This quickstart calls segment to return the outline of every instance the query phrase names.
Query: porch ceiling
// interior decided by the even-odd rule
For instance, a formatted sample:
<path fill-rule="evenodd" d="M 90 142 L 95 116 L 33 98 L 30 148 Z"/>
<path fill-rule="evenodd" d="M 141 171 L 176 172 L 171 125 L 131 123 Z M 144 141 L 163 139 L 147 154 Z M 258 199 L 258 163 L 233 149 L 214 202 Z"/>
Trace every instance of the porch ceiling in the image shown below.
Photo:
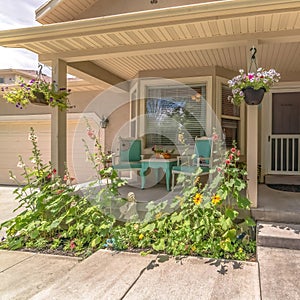
<path fill-rule="evenodd" d="M 179 69 L 184 68 L 196 68 L 215 65 L 234 70 L 246 67 L 249 54 L 249 45 L 254 42 L 258 45 L 257 59 L 259 64 L 267 68 L 274 67 L 283 75 L 283 80 L 292 74 L 300 75 L 300 0 L 284 1 L 271 0 L 261 1 L 256 0 L 250 1 L 238 0 L 240 1 L 224 1 L 180 7 L 105 17 L 54 24 L 31 28 L 5 31 L 0 32 L 0 45 L 8 47 L 16 47 L 25 48 L 39 54 L 40 61 L 51 65 L 51 60 L 58 58 L 65 60 L 72 69 L 85 74 L 112 84 L 135 76 L 139 71 L 146 70 Z M 105 73 L 105 78 L 95 76 L 98 67 L 99 74 Z M 89 71 L 92 65 L 93 71 Z"/>

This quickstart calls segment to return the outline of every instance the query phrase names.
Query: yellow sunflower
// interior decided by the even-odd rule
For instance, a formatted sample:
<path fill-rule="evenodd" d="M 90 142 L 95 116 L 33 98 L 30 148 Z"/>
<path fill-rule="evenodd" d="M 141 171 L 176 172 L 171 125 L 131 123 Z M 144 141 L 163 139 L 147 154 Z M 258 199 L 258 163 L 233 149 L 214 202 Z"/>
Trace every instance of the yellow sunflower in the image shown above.
<path fill-rule="evenodd" d="M 203 196 L 199 193 L 196 193 L 194 197 L 193 196 L 193 200 L 196 205 L 200 205 L 201 204 L 203 199 L 202 200 Z"/>
<path fill-rule="evenodd" d="M 221 200 L 222 200 L 220 196 L 218 195 L 214 195 L 212 198 L 212 202 L 215 206 L 216 205 L 220 204 Z"/>

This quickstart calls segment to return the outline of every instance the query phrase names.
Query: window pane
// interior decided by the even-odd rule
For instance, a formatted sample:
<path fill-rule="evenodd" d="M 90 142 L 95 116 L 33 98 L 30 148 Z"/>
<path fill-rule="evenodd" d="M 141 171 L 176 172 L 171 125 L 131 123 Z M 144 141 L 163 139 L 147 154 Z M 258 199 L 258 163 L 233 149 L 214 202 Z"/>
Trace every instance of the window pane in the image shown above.
<path fill-rule="evenodd" d="M 192 144 L 196 136 L 199 137 L 205 135 L 206 119 L 206 90 L 205 86 L 197 86 L 192 88 L 184 86 L 173 86 L 169 87 L 150 87 L 147 89 L 146 110 L 146 132 L 148 133 L 146 136 L 146 147 L 151 147 L 154 145 L 169 145 L 180 144 L 179 134 L 183 132 L 185 139 L 185 143 Z"/>
<path fill-rule="evenodd" d="M 237 142 L 238 140 L 238 120 L 224 119 L 223 117 L 222 122 L 222 126 L 223 132 L 225 135 L 226 148 L 231 147 L 234 141 Z"/>
<path fill-rule="evenodd" d="M 240 115 L 240 107 L 233 104 L 228 100 L 228 96 L 231 96 L 232 94 L 231 90 L 228 86 L 224 85 L 222 85 L 222 115 L 232 116 L 239 117 Z"/>

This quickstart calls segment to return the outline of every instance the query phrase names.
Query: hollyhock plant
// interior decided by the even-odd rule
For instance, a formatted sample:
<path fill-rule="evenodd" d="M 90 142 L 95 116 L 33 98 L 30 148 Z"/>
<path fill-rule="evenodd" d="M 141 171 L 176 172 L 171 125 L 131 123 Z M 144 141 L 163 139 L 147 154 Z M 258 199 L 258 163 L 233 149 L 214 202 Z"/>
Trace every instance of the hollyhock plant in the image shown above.
<path fill-rule="evenodd" d="M 262 68 L 258 68 L 256 73 L 245 73 L 244 69 L 239 70 L 240 75 L 236 76 L 232 79 L 228 81 L 228 85 L 232 90 L 232 95 L 228 97 L 229 101 L 236 105 L 240 105 L 245 98 L 244 89 L 251 86 L 254 90 L 258 90 L 262 88 L 267 92 L 269 91 L 272 86 L 280 80 L 280 74 L 275 71 L 274 69 L 266 70 Z"/>

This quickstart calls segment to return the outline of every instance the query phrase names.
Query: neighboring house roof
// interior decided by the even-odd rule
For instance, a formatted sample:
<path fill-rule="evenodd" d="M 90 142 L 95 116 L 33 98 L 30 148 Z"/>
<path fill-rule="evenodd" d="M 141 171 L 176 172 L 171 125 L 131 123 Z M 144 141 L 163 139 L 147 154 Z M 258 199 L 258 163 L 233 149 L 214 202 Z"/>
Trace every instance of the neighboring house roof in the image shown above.
<path fill-rule="evenodd" d="M 88 91 L 94 90 L 95 91 L 99 91 L 103 90 L 100 86 L 75 77 L 72 77 L 68 78 L 68 87 L 72 89 L 73 92 Z M 0 77 L 6 75 L 11 75 L 18 76 L 29 79 L 31 78 L 35 78 L 37 75 L 37 71 L 35 70 L 13 69 L 0 69 Z M 43 74 L 44 79 L 47 81 L 51 81 L 51 77 L 47 76 L 48 75 Z M 8 84 L 9 83 L 3 83 L 5 84 L 0 84 L 0 86 L 7 86 Z M 16 85 L 15 84 L 17 83 L 13 82 L 9 84 Z"/>
<path fill-rule="evenodd" d="M 236 71 L 241 68 L 246 69 L 247 61 L 250 56 L 249 48 L 252 43 L 258 44 L 257 63 L 267 68 L 274 68 L 283 74 L 283 80 L 299 79 L 300 69 L 300 0 L 281 1 L 277 0 L 254 0 L 250 1 L 238 0 L 220 1 L 132 13 L 87 19 L 35 27 L 0 31 L 0 46 L 25 48 L 38 54 L 41 62 L 48 64 L 54 59 L 59 58 L 67 62 L 71 74 L 88 80 L 92 78 L 97 82 L 106 82 L 113 85 L 124 80 L 130 79 L 137 75 L 141 70 L 152 70 L 162 76 L 164 69 L 202 68 L 200 67 L 218 66 Z"/>
<path fill-rule="evenodd" d="M 32 77 L 36 76 L 36 71 L 32 70 L 16 69 L 8 68 L 10 69 L 0 69 L 0 76 L 3 75 L 12 75 L 28 77 Z"/>

